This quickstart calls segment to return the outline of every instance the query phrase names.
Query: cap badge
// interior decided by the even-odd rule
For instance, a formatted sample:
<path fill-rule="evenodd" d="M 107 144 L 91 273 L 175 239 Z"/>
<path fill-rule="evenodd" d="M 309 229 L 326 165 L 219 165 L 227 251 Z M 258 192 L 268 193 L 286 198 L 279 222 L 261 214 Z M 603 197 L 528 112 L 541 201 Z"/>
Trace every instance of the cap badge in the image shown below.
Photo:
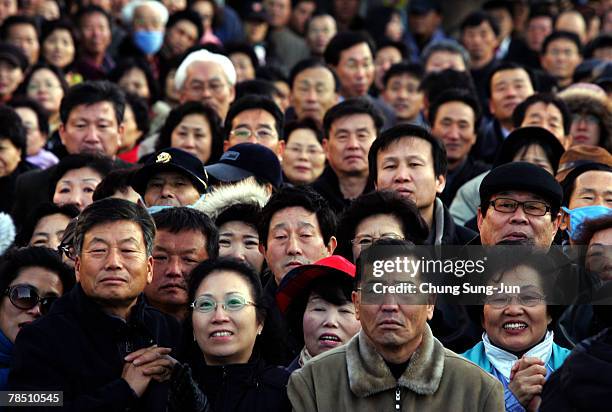
<path fill-rule="evenodd" d="M 169 153 L 165 152 L 161 152 L 156 158 L 156 163 L 168 163 L 172 158 L 172 157 Z"/>

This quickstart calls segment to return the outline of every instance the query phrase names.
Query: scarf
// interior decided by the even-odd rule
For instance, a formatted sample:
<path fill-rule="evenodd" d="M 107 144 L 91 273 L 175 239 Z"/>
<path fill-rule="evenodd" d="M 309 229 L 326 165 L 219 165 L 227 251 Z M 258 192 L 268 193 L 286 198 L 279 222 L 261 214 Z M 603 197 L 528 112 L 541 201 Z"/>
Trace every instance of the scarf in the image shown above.
<path fill-rule="evenodd" d="M 312 355 L 308 352 L 307 348 L 304 346 L 299 355 L 298 362 L 301 368 L 302 367 L 303 367 L 305 363 L 307 363 L 311 358 L 312 360 Z"/>
<path fill-rule="evenodd" d="M 500 348 L 499 348 L 491 343 L 486 332 L 483 335 L 483 342 L 486 356 L 495 369 L 501 373 L 505 378 L 509 380 L 512 367 L 519 358 L 515 355 Z M 548 331 L 545 336 L 544 340 L 532 348 L 523 355 L 524 356 L 536 357 L 543 361 L 548 370 L 551 368 L 547 365 L 551 357 L 554 335 L 552 331 Z"/>

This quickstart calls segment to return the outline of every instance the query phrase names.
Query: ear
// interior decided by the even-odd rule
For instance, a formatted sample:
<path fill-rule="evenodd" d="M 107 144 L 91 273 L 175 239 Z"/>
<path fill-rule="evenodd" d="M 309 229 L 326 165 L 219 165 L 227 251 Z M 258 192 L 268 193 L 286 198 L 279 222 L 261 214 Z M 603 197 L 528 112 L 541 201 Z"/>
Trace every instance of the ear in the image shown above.
<path fill-rule="evenodd" d="M 77 256 L 75 258 L 75 276 L 78 284 L 79 282 L 80 284 L 80 258 L 81 257 Z"/>
<path fill-rule="evenodd" d="M 443 191 L 445 187 L 446 183 L 446 177 L 442 175 L 439 175 L 436 179 L 436 192 L 440 195 Z"/>
<path fill-rule="evenodd" d="M 223 151 L 226 152 L 229 148 L 230 147 L 231 147 L 229 140 L 228 138 L 228 140 L 224 140 L 223 145 Z"/>
<path fill-rule="evenodd" d="M 426 306 L 427 316 L 427 320 L 431 320 L 433 317 L 435 305 L 435 295 L 433 298 L 433 303 L 427 304 Z"/>
<path fill-rule="evenodd" d="M 352 291 L 352 295 L 351 296 L 352 300 L 355 310 L 355 316 L 357 320 L 360 320 L 360 314 L 361 296 L 359 291 Z"/>
<path fill-rule="evenodd" d="M 559 213 L 558 214 L 555 218 L 552 223 L 553 225 L 553 229 L 551 235 L 551 243 L 554 238 L 560 226 L 562 215 L 563 214 Z"/>
<path fill-rule="evenodd" d="M 335 250 L 337 246 L 337 238 L 336 240 L 335 236 L 331 236 L 329 241 L 326 247 L 329 253 L 329 256 L 333 255 L 333 253 Z"/>
<path fill-rule="evenodd" d="M 284 154 L 286 147 L 286 142 L 283 140 L 279 140 L 277 147 L 277 149 L 278 155 L 282 158 Z"/>
<path fill-rule="evenodd" d="M 147 257 L 147 284 L 148 284 L 152 283 L 153 277 L 153 270 L 154 260 L 152 256 L 148 256 L 150 257 Z"/>
<path fill-rule="evenodd" d="M 328 155 L 328 149 L 329 151 L 328 145 L 328 141 L 330 141 L 326 138 L 323 138 L 322 143 L 322 147 L 324 150 L 327 159 Z"/>
<path fill-rule="evenodd" d="M 484 217 L 481 211 L 481 207 L 479 206 L 477 210 L 477 225 L 480 232 L 482 226 Z"/>
<path fill-rule="evenodd" d="M 559 222 L 559 228 L 562 230 L 567 230 L 570 226 L 570 215 L 565 212 L 566 211 L 561 210 L 560 212 L 561 216 Z"/>
<path fill-rule="evenodd" d="M 125 124 L 123 123 L 121 123 L 118 128 L 118 129 L 117 148 L 121 147 L 122 142 L 123 142 L 125 131 Z"/>
<path fill-rule="evenodd" d="M 266 254 L 266 250 L 263 244 L 261 243 L 259 243 L 258 248 L 259 252 L 264 256 L 265 259 Z"/>
<path fill-rule="evenodd" d="M 235 99 L 235 86 L 230 86 L 230 102 L 233 102 Z"/>
<path fill-rule="evenodd" d="M 63 145 L 65 146 L 65 136 L 66 132 L 64 123 L 61 123 L 58 130 L 59 130 L 59 133 L 60 139 Z"/>

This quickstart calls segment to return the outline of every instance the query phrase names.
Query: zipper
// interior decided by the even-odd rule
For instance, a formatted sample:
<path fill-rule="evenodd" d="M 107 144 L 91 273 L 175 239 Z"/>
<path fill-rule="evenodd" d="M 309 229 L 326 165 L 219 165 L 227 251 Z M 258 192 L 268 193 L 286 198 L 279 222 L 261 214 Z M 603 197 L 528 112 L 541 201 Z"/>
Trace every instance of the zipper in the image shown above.
<path fill-rule="evenodd" d="M 401 409 L 401 393 L 400 386 L 398 385 L 396 386 L 395 397 L 395 410 L 398 411 Z"/>

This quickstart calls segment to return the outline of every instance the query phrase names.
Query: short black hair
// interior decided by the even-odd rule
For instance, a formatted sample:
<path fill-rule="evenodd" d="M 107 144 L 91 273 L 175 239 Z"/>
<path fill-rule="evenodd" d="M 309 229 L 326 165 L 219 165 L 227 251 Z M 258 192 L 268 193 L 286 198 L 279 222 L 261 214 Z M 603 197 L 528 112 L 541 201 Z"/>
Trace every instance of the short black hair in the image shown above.
<path fill-rule="evenodd" d="M 206 249 L 209 259 L 214 259 L 218 257 L 219 241 L 219 236 L 218 229 L 210 218 L 202 212 L 194 208 L 188 207 L 170 207 L 153 214 L 154 219 L 157 231 L 164 230 L 174 234 L 177 234 L 183 231 L 199 231 L 206 239 Z"/>
<path fill-rule="evenodd" d="M 460 30 L 462 34 L 466 29 L 479 26 L 483 23 L 488 23 L 493 31 L 496 37 L 500 34 L 500 29 L 496 21 L 489 15 L 483 11 L 475 11 L 468 15 L 462 22 L 460 26 Z"/>
<path fill-rule="evenodd" d="M 108 79 L 112 82 L 118 84 L 120 80 L 125 74 L 134 69 L 140 70 L 145 76 L 150 94 L 149 102 L 153 103 L 158 100 L 160 93 L 159 84 L 155 78 L 149 64 L 141 58 L 128 57 L 120 60 L 119 62 L 108 75 Z"/>
<path fill-rule="evenodd" d="M 284 139 L 287 144 L 290 136 L 295 130 L 302 129 L 306 129 L 310 130 L 314 133 L 316 138 L 318 142 L 322 144 L 323 136 L 322 131 L 318 122 L 313 119 L 309 117 L 307 117 L 300 120 L 296 120 L 288 123 L 285 127 L 284 132 Z"/>
<path fill-rule="evenodd" d="M 428 45 L 423 51 L 421 55 L 421 59 L 425 67 L 427 63 L 432 54 L 442 51 L 455 54 L 460 55 L 467 70 L 469 67 L 471 62 L 470 57 L 468 52 L 461 44 L 454 40 L 443 39 L 434 42 Z"/>
<path fill-rule="evenodd" d="M 137 129 L 143 134 L 136 143 L 140 143 L 146 136 L 149 131 L 150 126 L 149 111 L 148 105 L 145 99 L 139 96 L 132 93 L 126 92 L 126 103 L 131 109 L 133 113 Z"/>
<path fill-rule="evenodd" d="M 22 24 L 26 24 L 31 26 L 35 29 L 37 37 L 37 41 L 40 37 L 40 31 L 38 26 L 34 18 L 28 16 L 22 15 L 12 15 L 5 19 L 0 27 L 0 38 L 7 41 L 9 33 L 11 27 L 15 25 Z"/>
<path fill-rule="evenodd" d="M 126 193 L 131 187 L 130 183 L 133 175 L 137 168 L 132 168 L 130 169 L 119 169 L 111 170 L 96 187 L 91 200 L 95 201 L 111 197 L 118 191 Z"/>
<path fill-rule="evenodd" d="M 50 202 L 45 202 L 36 206 L 28 216 L 28 218 L 24 221 L 20 230 L 16 237 L 15 244 L 19 246 L 27 246 L 31 239 L 35 228 L 39 221 L 45 217 L 55 214 L 61 214 L 66 216 L 71 219 L 77 217 L 80 211 L 73 205 L 58 206 Z"/>
<path fill-rule="evenodd" d="M 424 71 L 423 66 L 417 63 L 407 63 L 401 62 L 392 65 L 385 73 L 383 77 L 383 83 L 385 88 L 387 87 L 388 83 L 392 77 L 403 75 L 408 75 L 416 79 L 420 83 L 424 75 Z"/>
<path fill-rule="evenodd" d="M 222 257 L 215 259 L 209 259 L 202 262 L 195 267 L 191 272 L 188 288 L 188 303 L 195 301 L 197 290 L 206 277 L 217 271 L 225 271 L 234 272 L 238 274 L 247 281 L 252 295 L 252 299 L 255 305 L 256 317 L 258 323 L 263 324 L 267 310 L 264 300 L 263 291 L 259 275 L 255 272 L 253 268 L 246 263 L 235 258 L 227 257 Z M 188 328 L 191 327 L 191 322 L 186 322 Z"/>
<path fill-rule="evenodd" d="M 197 37 L 198 41 L 203 36 L 204 32 L 202 21 L 198 13 L 190 9 L 186 9 L 178 11 L 171 13 L 166 24 L 166 31 L 172 27 L 176 24 L 181 21 L 186 20 L 190 22 L 195 25 L 198 33 Z"/>
<path fill-rule="evenodd" d="M 428 102 L 433 102 L 441 93 L 450 88 L 460 87 L 468 90 L 475 95 L 478 95 L 475 84 L 469 71 L 459 71 L 452 69 L 446 69 L 441 71 L 428 73 L 421 82 L 420 86 L 420 90 L 422 90 Z"/>
<path fill-rule="evenodd" d="M 44 247 L 27 246 L 27 247 L 10 249 L 2 258 L 0 266 L 0 291 L 4 292 L 9 286 L 18 276 L 23 269 L 34 266 L 44 268 L 52 272 L 58 276 L 62 285 L 64 294 L 70 291 L 75 284 L 76 281 L 73 269 L 63 263 L 57 251 Z"/>
<path fill-rule="evenodd" d="M 593 57 L 595 51 L 601 48 L 612 48 L 612 33 L 602 33 L 597 36 L 587 44 L 584 48 L 584 58 L 589 59 Z"/>
<path fill-rule="evenodd" d="M 578 52 L 581 56 L 583 53 L 582 47 L 580 39 L 577 34 L 572 32 L 566 31 L 555 31 L 547 36 L 544 41 L 542 45 L 541 55 L 546 54 L 548 47 L 552 42 L 560 39 L 564 39 L 569 41 L 575 44 Z"/>
<path fill-rule="evenodd" d="M 351 239 L 354 239 L 357 226 L 364 220 L 369 217 L 380 214 L 392 215 L 400 221 L 405 238 L 416 244 L 422 244 L 428 238 L 429 228 L 421 216 L 419 210 L 414 202 L 403 197 L 395 191 L 389 190 L 381 190 L 362 195 L 354 200 L 341 216 L 337 234 L 338 245 L 335 253 L 342 256 L 351 261 L 353 260 Z"/>
<path fill-rule="evenodd" d="M 513 3 L 508 0 L 488 0 L 482 5 L 482 9 L 486 11 L 490 11 L 494 10 L 503 9 L 509 13 L 511 17 L 514 17 L 514 12 Z"/>
<path fill-rule="evenodd" d="M 225 140 L 229 140 L 229 135 L 232 129 L 232 125 L 233 119 L 243 112 L 249 110 L 263 110 L 269 113 L 274 117 L 276 130 L 280 140 L 281 138 L 282 140 L 284 123 L 284 115 L 276 103 L 272 100 L 262 96 L 253 95 L 249 96 L 247 95 L 233 102 L 227 114 L 224 125 L 224 136 Z"/>
<path fill-rule="evenodd" d="M 376 53 L 385 48 L 389 47 L 394 48 L 400 52 L 401 58 L 402 61 L 406 61 L 410 59 L 410 53 L 408 48 L 406 44 L 400 41 L 385 40 L 378 43 Z"/>
<path fill-rule="evenodd" d="M 537 93 L 530 96 L 518 105 L 516 107 L 513 112 L 513 124 L 515 128 L 521 127 L 528 109 L 533 105 L 537 103 L 543 103 L 547 105 L 551 104 L 558 108 L 562 116 L 564 134 L 569 135 L 572 120 L 570 111 L 566 103 L 562 99 L 551 93 Z"/>
<path fill-rule="evenodd" d="M 325 199 L 318 193 L 311 188 L 306 186 L 298 186 L 292 187 L 288 186 L 282 188 L 272 196 L 262 210 L 258 227 L 260 244 L 267 248 L 268 235 L 271 221 L 274 214 L 282 210 L 292 207 L 300 207 L 316 215 L 324 243 L 328 244 L 331 239 L 335 234 L 337 225 L 337 221 L 336 216 Z"/>
<path fill-rule="evenodd" d="M 346 31 L 337 33 L 329 42 L 324 52 L 324 57 L 325 63 L 332 66 L 336 66 L 339 64 L 341 53 L 347 49 L 362 43 L 366 43 L 370 50 L 373 58 L 375 54 L 375 49 L 371 37 L 365 32 L 360 32 Z"/>
<path fill-rule="evenodd" d="M 273 82 L 278 82 L 276 81 L 284 82 L 288 84 L 288 78 L 285 72 L 284 68 L 281 68 L 276 65 L 272 64 L 267 64 L 269 65 L 256 67 L 256 78 Z"/>
<path fill-rule="evenodd" d="M 209 126 L 211 134 L 211 148 L 210 157 L 206 164 L 216 163 L 223 153 L 223 146 L 221 122 L 220 118 L 216 112 L 211 108 L 199 102 L 191 101 L 178 106 L 171 111 L 160 131 L 155 148 L 156 152 L 166 148 L 171 147 L 171 136 L 175 128 L 180 124 L 184 117 L 194 114 L 198 114 L 205 117 Z"/>
<path fill-rule="evenodd" d="M 232 54 L 239 53 L 246 55 L 249 59 L 254 69 L 257 69 L 259 66 L 259 60 L 252 46 L 247 43 L 243 42 L 234 42 L 225 45 L 225 53 L 228 57 Z"/>
<path fill-rule="evenodd" d="M 334 70 L 331 70 L 324 62 L 319 59 L 315 58 L 308 58 L 302 60 L 295 64 L 291 70 L 289 77 L 289 86 L 293 89 L 295 80 L 300 73 L 306 70 L 313 68 L 323 68 L 327 70 L 332 74 L 334 81 L 334 91 L 337 92 L 339 91 L 340 83 L 337 75 Z"/>
<path fill-rule="evenodd" d="M 123 121 L 125 106 L 126 102 L 124 93 L 117 85 L 108 81 L 86 81 L 86 82 L 78 84 L 70 88 L 62 100 L 60 106 L 60 116 L 62 124 L 66 124 L 71 113 L 77 106 L 84 105 L 88 106 L 103 102 L 107 102 L 112 103 L 118 125 L 120 125 Z"/>
<path fill-rule="evenodd" d="M 221 212 L 215 219 L 215 224 L 218 228 L 225 223 L 235 221 L 241 222 L 251 227 L 257 231 L 257 227 L 262 209 L 259 205 L 252 203 L 239 203 L 228 207 Z"/>
<path fill-rule="evenodd" d="M 108 23 L 109 27 L 111 27 L 111 23 L 112 19 L 109 13 L 101 7 L 96 5 L 89 5 L 78 9 L 80 10 L 76 13 L 75 20 L 80 29 L 81 27 L 83 18 L 96 13 L 103 15 L 106 19 Z"/>
<path fill-rule="evenodd" d="M 247 96 L 252 96 L 254 95 L 264 97 L 273 100 L 275 96 L 279 96 L 280 92 L 271 80 L 257 79 L 245 80 L 238 82 L 235 86 L 235 101 Z"/>
<path fill-rule="evenodd" d="M 428 118 L 429 124 L 433 126 L 435 123 L 437 114 L 441 106 L 446 103 L 453 102 L 461 102 L 468 106 L 472 109 L 474 117 L 474 132 L 478 131 L 481 118 L 481 109 L 477 97 L 465 89 L 456 88 L 447 90 L 439 95 L 436 99 L 430 106 L 428 113 Z"/>
<path fill-rule="evenodd" d="M 74 234 L 74 246 L 76 254 L 80 256 L 82 251 L 83 244 L 86 233 L 95 227 L 104 224 L 125 221 L 130 221 L 136 223 L 141 229 L 145 244 L 147 257 L 152 256 L 156 228 L 153 219 L 144 207 L 135 203 L 123 199 L 115 198 L 107 198 L 92 203 L 85 208 L 81 213 L 77 221 Z"/>
<path fill-rule="evenodd" d="M 74 25 L 72 21 L 67 18 L 60 17 L 60 19 L 48 21 L 49 20 L 43 20 L 42 27 L 42 31 L 40 40 L 41 48 L 45 40 L 53 33 L 58 30 L 64 30 L 68 31 L 76 48 L 78 45 L 76 30 Z"/>
<path fill-rule="evenodd" d="M 434 172 L 436 176 L 446 176 L 448 167 L 446 150 L 442 142 L 431 135 L 429 131 L 422 127 L 415 125 L 406 123 L 404 124 L 399 124 L 391 128 L 386 130 L 375 140 L 370 148 L 368 155 L 369 171 L 369 178 L 372 182 L 376 182 L 377 178 L 377 157 L 379 152 L 388 148 L 391 144 L 404 138 L 419 138 L 428 141 L 431 146 Z"/>
<path fill-rule="evenodd" d="M 536 90 L 537 88 L 536 80 L 531 70 L 525 66 L 519 64 L 514 62 L 503 61 L 493 66 L 488 75 L 485 85 L 487 98 L 492 96 L 492 91 L 491 82 L 495 74 L 496 74 L 502 71 L 515 70 L 522 70 L 526 72 L 528 76 L 531 83 L 533 89 Z"/>
<path fill-rule="evenodd" d="M 46 69 L 52 72 L 55 76 L 59 82 L 65 96 L 70 86 L 66 80 L 65 75 L 62 70 L 54 66 L 48 64 L 44 62 L 38 62 L 29 68 L 28 72 L 24 79 L 17 90 L 16 94 L 27 95 L 27 88 L 33 76 L 37 71 L 42 69 Z"/>
<path fill-rule="evenodd" d="M 38 129 L 43 135 L 48 136 L 49 134 L 49 130 L 48 113 L 42 106 L 39 102 L 30 98 L 23 96 L 19 96 L 14 98 L 9 101 L 8 105 L 14 109 L 21 108 L 27 108 L 31 110 L 35 113 L 38 123 Z"/>
<path fill-rule="evenodd" d="M 58 182 L 68 172 L 72 170 L 84 168 L 89 168 L 99 173 L 102 178 L 106 177 L 113 168 L 112 159 L 98 155 L 86 154 L 71 154 L 62 158 L 56 166 L 50 176 L 49 183 L 49 199 L 52 199 Z"/>
<path fill-rule="evenodd" d="M 572 196 L 576 187 L 576 181 L 579 176 L 585 173 L 593 171 L 600 171 L 612 173 L 612 167 L 606 164 L 594 162 L 589 162 L 587 163 L 581 164 L 570 171 L 560 183 L 563 189 L 563 197 L 561 205 L 568 207 Z"/>
<path fill-rule="evenodd" d="M 362 97 L 348 98 L 332 107 L 325 113 L 323 120 L 323 130 L 325 138 L 329 138 L 329 133 L 334 122 L 341 118 L 357 114 L 364 114 L 368 115 L 372 118 L 376 131 L 377 137 L 384 123 L 384 118 L 380 112 L 368 98 Z"/>
<path fill-rule="evenodd" d="M 0 106 L 0 125 L 2 125 L 2 129 L 0 132 L 0 139 L 8 139 L 15 147 L 21 151 L 21 159 L 23 160 L 27 155 L 27 132 L 19 116 L 12 107 L 3 106 L 5 107 Z"/>

